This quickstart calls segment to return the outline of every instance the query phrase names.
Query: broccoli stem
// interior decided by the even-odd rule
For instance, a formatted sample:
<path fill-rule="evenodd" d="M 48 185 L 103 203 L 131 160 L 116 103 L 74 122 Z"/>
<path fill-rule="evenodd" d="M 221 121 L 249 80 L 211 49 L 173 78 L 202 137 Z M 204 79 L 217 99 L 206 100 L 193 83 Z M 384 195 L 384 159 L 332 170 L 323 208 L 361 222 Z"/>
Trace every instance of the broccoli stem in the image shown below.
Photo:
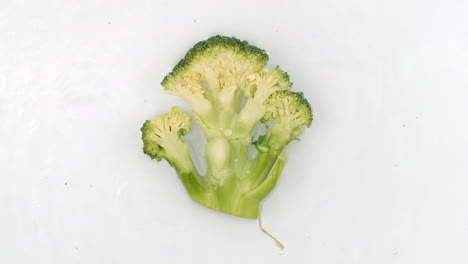
<path fill-rule="evenodd" d="M 266 152 L 262 152 L 257 155 L 255 168 L 252 173 L 249 177 L 251 179 L 249 179 L 252 185 L 252 188 L 254 188 L 261 184 L 261 183 L 265 178 L 268 174 L 274 165 L 280 153 L 276 152 L 272 152 L 268 151 Z"/>
<path fill-rule="evenodd" d="M 242 194 L 237 204 L 237 207 L 235 213 L 227 212 L 228 213 L 247 218 L 257 219 L 259 215 L 260 206 L 260 202 L 268 195 L 275 186 L 279 177 L 283 170 L 287 160 L 287 153 L 283 153 L 275 163 L 273 167 L 269 172 L 264 181 L 257 187 L 248 192 Z"/>
<path fill-rule="evenodd" d="M 271 169 L 266 177 L 259 186 L 254 189 L 246 194 L 246 196 L 256 200 L 260 201 L 264 198 L 269 194 L 276 184 L 283 170 L 288 158 L 287 152 L 283 152 L 278 158 L 272 169 Z"/>
<path fill-rule="evenodd" d="M 237 177 L 241 180 L 247 177 L 251 172 L 253 164 L 253 160 L 249 160 L 248 155 L 249 147 L 251 143 L 251 137 L 247 137 L 242 139 L 232 140 L 231 141 L 232 156 L 231 161 L 235 173 Z"/>
<path fill-rule="evenodd" d="M 254 160 L 248 160 L 248 149 L 251 139 L 247 137 L 242 139 L 230 140 L 221 134 L 208 140 L 207 149 L 208 173 L 203 177 L 204 182 L 197 181 L 197 173 L 179 174 L 189 194 L 193 200 L 207 207 L 236 216 L 254 219 L 258 218 L 260 202 L 274 187 L 283 169 L 286 162 L 286 153 L 280 154 L 284 147 L 278 148 L 270 148 L 265 152 L 260 152 Z M 264 145 L 273 144 L 270 142 L 277 142 L 277 137 L 271 136 Z"/>
<path fill-rule="evenodd" d="M 177 170 L 178 175 L 183 184 L 190 196 L 197 196 L 205 192 L 205 188 L 201 182 L 197 179 L 197 177 L 194 172 L 182 172 L 184 171 Z"/>
<path fill-rule="evenodd" d="M 281 153 L 289 142 L 289 138 L 285 137 L 283 133 L 275 133 L 278 131 L 272 131 L 272 132 L 263 143 L 258 146 L 259 152 L 254 160 L 255 165 L 253 170 L 250 174 L 247 179 L 251 186 L 251 188 L 255 188 L 262 183 L 267 176 L 270 172 Z"/>

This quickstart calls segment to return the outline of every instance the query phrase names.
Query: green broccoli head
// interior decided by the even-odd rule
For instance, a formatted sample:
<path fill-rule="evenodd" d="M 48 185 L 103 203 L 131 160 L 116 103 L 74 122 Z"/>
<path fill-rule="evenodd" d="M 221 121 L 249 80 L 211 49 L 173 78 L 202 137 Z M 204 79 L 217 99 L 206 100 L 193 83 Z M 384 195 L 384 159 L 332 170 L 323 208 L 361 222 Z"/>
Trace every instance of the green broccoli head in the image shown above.
<path fill-rule="evenodd" d="M 215 36 L 196 44 L 164 79 L 161 84 L 169 94 L 179 96 L 190 103 L 194 117 L 205 134 L 207 144 L 205 145 L 207 170 L 206 175 L 200 176 L 192 162 L 186 143 L 180 137 L 191 130 L 191 117 L 177 108 L 173 108 L 172 112 L 158 116 L 154 120 L 145 122 L 141 130 L 145 153 L 157 160 L 165 159 L 175 168 L 193 200 L 210 208 L 234 215 L 249 218 L 257 218 L 261 200 L 268 195 L 275 185 L 286 163 L 288 154 L 283 151 L 287 144 L 300 135 L 304 126 L 310 126 L 312 119 L 312 109 L 302 93 L 291 92 L 292 83 L 288 74 L 277 66 L 272 69 L 267 68 L 268 56 L 265 51 L 233 37 Z M 266 122 L 270 120 L 273 125 L 268 126 L 267 131 L 253 142 L 253 130 L 260 121 Z M 255 145 L 260 152 L 252 159 L 248 154 L 250 144 Z"/>

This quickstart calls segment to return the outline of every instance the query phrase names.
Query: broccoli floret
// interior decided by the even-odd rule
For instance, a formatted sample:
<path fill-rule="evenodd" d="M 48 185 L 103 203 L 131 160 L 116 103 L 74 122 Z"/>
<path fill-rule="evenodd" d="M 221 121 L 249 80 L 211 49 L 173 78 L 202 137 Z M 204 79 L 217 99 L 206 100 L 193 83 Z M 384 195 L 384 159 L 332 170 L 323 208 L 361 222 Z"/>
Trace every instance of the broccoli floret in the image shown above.
<path fill-rule="evenodd" d="M 194 113 L 208 128 L 216 128 L 222 123 L 230 123 L 233 117 L 242 94 L 240 87 L 246 82 L 249 76 L 258 72 L 265 68 L 268 60 L 268 56 L 265 51 L 248 44 L 246 41 L 241 41 L 235 38 L 220 36 L 215 36 L 205 41 L 198 42 L 175 67 L 173 71 L 166 76 L 162 82 L 162 86 L 170 93 L 181 97 L 188 101 L 191 105 Z M 222 112 L 223 122 L 212 113 L 217 111 Z"/>
<path fill-rule="evenodd" d="M 239 113 L 238 120 L 240 124 L 239 129 L 235 131 L 243 136 L 251 131 L 254 126 L 259 122 L 264 115 L 266 111 L 265 103 L 269 97 L 279 91 L 289 90 L 293 84 L 289 80 L 289 75 L 277 66 L 272 71 L 266 68 L 261 71 L 250 75 L 245 90 L 245 95 L 249 97 L 242 111 Z"/>
<path fill-rule="evenodd" d="M 205 206 L 226 213 L 247 218 L 258 218 L 260 203 L 273 189 L 286 163 L 288 154 L 283 150 L 291 141 L 298 138 L 305 126 L 310 127 L 312 120 L 312 109 L 302 93 L 291 92 L 292 83 L 288 74 L 277 66 L 272 69 L 267 68 L 268 56 L 265 51 L 233 37 L 215 36 L 205 41 L 198 42 L 164 79 L 161 84 L 169 94 L 180 96 L 191 104 L 193 114 L 197 122 L 204 132 L 207 141 L 206 148 L 207 171 L 205 176 L 200 176 L 193 163 L 186 144 L 181 137 L 190 131 L 192 117 L 175 107 L 171 113 L 158 116 L 152 121 L 146 121 L 142 128 L 144 147 L 144 153 L 157 160 L 165 159 L 177 172 L 192 199 Z M 252 134 L 255 126 L 261 122 L 267 124 L 267 132 L 254 140 Z M 248 157 L 248 148 L 253 144 L 258 148 L 258 154 L 252 159 Z"/>
<path fill-rule="evenodd" d="M 144 145 L 144 153 L 159 161 L 164 158 L 170 163 L 183 171 L 189 171 L 193 169 L 191 160 L 189 154 L 187 144 L 180 138 L 191 130 L 191 116 L 183 112 L 177 107 L 173 107 L 171 113 L 160 115 L 151 121 L 146 121 L 141 129 L 142 133 L 142 138 Z"/>
<path fill-rule="evenodd" d="M 268 144 L 272 145 L 268 147 L 283 148 L 292 140 L 296 139 L 302 132 L 304 126 L 310 127 L 312 120 L 312 110 L 308 101 L 304 98 L 303 93 L 299 92 L 282 91 L 272 94 L 266 102 L 266 108 L 267 110 L 261 122 L 265 122 L 274 119 L 274 125 L 271 130 L 271 136 Z"/>

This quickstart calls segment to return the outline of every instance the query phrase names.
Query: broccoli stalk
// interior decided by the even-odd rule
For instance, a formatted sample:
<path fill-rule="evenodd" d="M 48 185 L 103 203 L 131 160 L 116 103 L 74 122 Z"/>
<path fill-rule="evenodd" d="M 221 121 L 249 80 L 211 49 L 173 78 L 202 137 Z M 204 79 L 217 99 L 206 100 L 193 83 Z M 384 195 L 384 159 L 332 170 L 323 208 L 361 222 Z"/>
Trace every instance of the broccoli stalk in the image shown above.
<path fill-rule="evenodd" d="M 288 154 L 284 150 L 289 143 L 300 135 L 304 126 L 310 126 L 312 119 L 311 107 L 302 94 L 288 91 L 292 86 L 288 74 L 277 67 L 271 70 L 267 68 L 268 57 L 265 51 L 232 37 L 216 36 L 204 41 L 197 43 L 164 79 L 161 84 L 169 94 L 180 96 L 190 103 L 195 119 L 205 134 L 207 142 L 206 147 L 207 171 L 205 175 L 200 175 L 193 164 L 187 145 L 181 137 L 191 129 L 191 117 L 175 106 L 170 113 L 157 116 L 153 121 L 146 121 L 141 129 L 145 153 L 158 161 L 164 159 L 175 169 L 191 198 L 195 201 L 209 208 L 240 217 L 256 219 L 259 215 L 260 202 L 273 190 L 286 163 Z M 252 135 L 253 129 L 260 122 L 266 123 L 267 132 L 254 141 Z M 254 159 L 248 159 L 248 150 L 253 143 L 259 152 Z M 240 107 L 244 99 L 246 104 Z"/>

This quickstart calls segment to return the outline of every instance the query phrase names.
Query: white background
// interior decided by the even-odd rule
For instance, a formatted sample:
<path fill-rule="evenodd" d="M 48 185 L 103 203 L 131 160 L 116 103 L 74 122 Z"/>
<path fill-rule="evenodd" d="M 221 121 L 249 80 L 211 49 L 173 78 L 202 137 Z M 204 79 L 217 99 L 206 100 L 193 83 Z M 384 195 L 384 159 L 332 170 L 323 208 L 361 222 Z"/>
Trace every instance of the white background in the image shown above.
<path fill-rule="evenodd" d="M 239 1 L 97 1 L 33 1 L 1 0 L 0 8 L 0 262 L 6 264 L 61 263 L 280 263 L 361 264 L 468 263 L 468 32 L 468 1 L 381 0 Z M 301 140 L 289 146 L 290 159 L 276 189 L 264 203 L 264 225 L 287 246 L 282 255 L 270 239 L 259 231 L 255 221 L 236 218 L 203 208 L 189 199 L 175 174 L 167 164 L 154 162 L 142 153 L 139 130 L 143 121 L 168 111 L 173 104 L 189 108 L 181 99 L 165 94 L 158 83 L 193 44 L 216 34 L 233 35 L 269 51 L 271 65 L 277 64 L 290 73 L 296 91 L 303 91 L 313 106 L 315 118 L 312 128 L 305 131 Z"/>

